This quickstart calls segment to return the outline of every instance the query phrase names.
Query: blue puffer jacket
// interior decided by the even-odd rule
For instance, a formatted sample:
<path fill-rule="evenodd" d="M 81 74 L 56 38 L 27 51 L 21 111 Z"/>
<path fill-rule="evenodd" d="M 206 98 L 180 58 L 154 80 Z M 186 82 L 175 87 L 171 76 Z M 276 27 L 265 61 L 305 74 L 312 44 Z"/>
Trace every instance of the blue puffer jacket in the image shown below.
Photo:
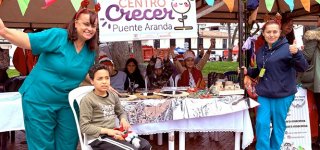
<path fill-rule="evenodd" d="M 296 54 L 292 55 L 289 50 L 289 46 L 288 42 L 286 38 L 280 38 L 272 47 L 270 50 L 266 44 L 261 47 L 256 57 L 257 61 L 257 68 L 252 69 L 248 69 L 248 75 L 254 78 L 258 76 L 260 71 L 263 66 L 263 62 L 265 62 L 265 72 L 264 76 L 259 79 L 259 82 L 256 87 L 257 94 L 260 96 L 272 98 L 279 98 L 284 97 L 295 94 L 297 92 L 296 83 L 296 71 L 300 72 L 304 72 L 307 68 L 308 64 L 300 50 Z"/>

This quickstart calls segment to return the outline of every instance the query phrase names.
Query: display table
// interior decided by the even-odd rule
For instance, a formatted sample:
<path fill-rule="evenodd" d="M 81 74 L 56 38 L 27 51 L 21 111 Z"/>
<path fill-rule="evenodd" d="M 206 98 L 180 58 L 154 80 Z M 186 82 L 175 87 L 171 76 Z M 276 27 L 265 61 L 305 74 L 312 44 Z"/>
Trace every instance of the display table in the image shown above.
<path fill-rule="evenodd" d="M 173 131 L 179 131 L 179 149 L 183 150 L 185 147 L 185 141 L 184 137 L 186 132 L 220 132 L 227 131 L 236 133 L 235 140 L 235 149 L 240 149 L 240 134 L 243 133 L 242 138 L 242 150 L 252 143 L 254 136 L 251 122 L 246 101 L 240 99 L 243 97 L 240 95 L 235 95 L 233 96 L 226 96 L 207 99 L 179 98 L 155 99 L 131 101 L 122 101 L 122 104 L 125 110 L 128 114 L 128 119 L 131 124 L 133 124 L 133 129 L 139 134 L 150 135 L 148 134 L 169 133 L 169 145 L 169 149 L 173 149 L 174 141 L 170 139 L 174 139 Z M 250 100 L 250 106 L 254 107 L 258 106 L 257 101 Z"/>
<path fill-rule="evenodd" d="M 8 131 L 23 130 L 24 128 L 23 116 L 21 100 L 20 95 L 18 92 L 10 92 L 6 93 L 0 93 L 0 111 L 1 109 L 0 118 L 0 130 L 1 148 L 3 150 L 7 149 L 6 145 L 7 143 L 8 135 L 9 133 L 5 131 Z M 14 141 L 14 138 L 10 140 Z M 15 133 L 10 133 L 13 134 Z"/>
<path fill-rule="evenodd" d="M 125 110 L 128 114 L 128 119 L 135 131 L 139 134 L 145 134 L 170 133 L 169 138 L 169 148 L 173 149 L 174 136 L 173 131 L 179 131 L 181 136 L 179 139 L 180 141 L 180 149 L 184 149 L 184 132 L 202 132 L 227 131 L 236 132 L 235 141 L 235 149 L 240 149 L 240 133 L 243 132 L 242 141 L 242 148 L 248 147 L 253 139 L 253 132 L 251 122 L 248 111 L 248 106 L 245 101 L 240 101 L 234 105 L 232 104 L 242 98 L 242 96 L 225 96 L 223 97 L 219 97 L 208 99 L 176 98 L 129 101 L 122 101 L 122 104 Z M 0 114 L 0 132 L 16 130 L 24 130 L 23 115 L 21 104 L 21 95 L 17 92 L 11 92 L 9 93 L 0 93 L 0 110 L 3 110 Z M 251 107 L 255 107 L 259 104 L 254 101 L 250 100 Z"/>

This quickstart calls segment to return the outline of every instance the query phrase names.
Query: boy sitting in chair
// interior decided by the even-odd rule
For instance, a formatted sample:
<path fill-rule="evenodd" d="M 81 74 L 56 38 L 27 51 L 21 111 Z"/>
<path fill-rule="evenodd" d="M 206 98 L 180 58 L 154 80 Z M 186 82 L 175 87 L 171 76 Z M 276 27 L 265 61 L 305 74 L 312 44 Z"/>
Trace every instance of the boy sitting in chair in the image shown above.
<path fill-rule="evenodd" d="M 109 73 L 105 65 L 99 64 L 95 64 L 89 71 L 89 75 L 91 84 L 96 88 L 85 96 L 84 96 L 80 104 L 80 124 L 81 132 L 86 134 L 88 137 L 88 143 L 92 148 L 93 150 L 98 149 L 103 149 L 122 150 L 126 149 L 143 150 L 148 150 L 152 148 L 148 141 L 142 138 L 135 136 L 127 135 L 133 132 L 128 130 L 131 128 L 129 123 L 127 121 L 127 117 L 120 103 L 118 95 L 113 92 L 110 88 L 110 78 Z M 117 117 L 120 121 L 120 125 L 122 130 L 117 130 L 115 120 Z M 130 143 L 135 140 L 135 143 Z M 129 136 L 132 139 L 128 139 Z"/>

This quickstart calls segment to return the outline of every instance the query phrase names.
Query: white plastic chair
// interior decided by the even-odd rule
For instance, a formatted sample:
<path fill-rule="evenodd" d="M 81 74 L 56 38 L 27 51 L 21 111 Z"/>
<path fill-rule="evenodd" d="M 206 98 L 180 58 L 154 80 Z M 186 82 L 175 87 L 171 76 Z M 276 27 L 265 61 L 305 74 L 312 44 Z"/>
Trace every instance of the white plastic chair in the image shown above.
<path fill-rule="evenodd" d="M 72 110 L 75 120 L 77 129 L 80 142 L 81 149 L 84 150 L 92 150 L 91 146 L 88 145 L 88 143 L 87 138 L 85 134 L 83 134 L 83 140 L 82 137 L 81 131 L 80 129 L 78 117 L 73 105 L 75 100 L 77 100 L 76 101 L 78 105 L 79 106 L 82 99 L 85 95 L 94 89 L 94 87 L 92 86 L 81 86 L 83 87 L 79 87 L 71 91 L 68 96 L 70 106 Z"/>
<path fill-rule="evenodd" d="M 173 76 L 170 76 L 169 81 L 170 87 L 171 87 L 175 86 L 175 82 L 174 81 Z"/>
<path fill-rule="evenodd" d="M 175 82 L 174 80 L 175 86 L 176 87 L 178 87 L 178 82 L 181 77 L 181 74 L 177 74 L 175 77 Z"/>

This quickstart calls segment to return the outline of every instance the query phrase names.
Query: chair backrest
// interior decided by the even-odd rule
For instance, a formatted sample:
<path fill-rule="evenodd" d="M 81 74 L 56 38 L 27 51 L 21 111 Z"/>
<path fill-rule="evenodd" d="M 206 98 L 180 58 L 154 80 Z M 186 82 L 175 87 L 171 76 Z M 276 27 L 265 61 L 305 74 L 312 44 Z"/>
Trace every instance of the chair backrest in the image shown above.
<path fill-rule="evenodd" d="M 176 84 L 174 84 L 173 76 L 170 76 L 169 81 L 170 87 L 172 87 Z"/>
<path fill-rule="evenodd" d="M 239 76 L 237 71 L 228 71 L 224 73 L 224 75 L 228 80 L 229 81 L 233 81 L 234 83 L 238 83 L 239 81 Z"/>
<path fill-rule="evenodd" d="M 175 77 L 175 82 L 174 80 L 175 86 L 176 87 L 178 87 L 178 82 L 181 77 L 181 74 L 177 74 Z"/>
<path fill-rule="evenodd" d="M 72 110 L 75 120 L 77 128 L 79 138 L 80 142 L 81 149 L 84 150 L 91 149 L 90 145 L 89 147 L 88 145 L 86 137 L 85 133 L 84 136 L 83 140 L 79 124 L 78 116 L 75 110 L 74 105 L 74 101 L 76 101 L 78 105 L 79 106 L 82 99 L 85 95 L 94 89 L 94 87 L 92 86 L 81 86 L 83 87 L 79 87 L 71 91 L 68 96 L 70 106 Z"/>
<path fill-rule="evenodd" d="M 207 84 L 209 89 L 211 85 L 215 84 L 215 82 L 219 79 L 224 79 L 224 77 L 225 77 L 223 73 L 211 72 L 208 74 L 207 80 L 208 78 L 208 83 Z"/>

